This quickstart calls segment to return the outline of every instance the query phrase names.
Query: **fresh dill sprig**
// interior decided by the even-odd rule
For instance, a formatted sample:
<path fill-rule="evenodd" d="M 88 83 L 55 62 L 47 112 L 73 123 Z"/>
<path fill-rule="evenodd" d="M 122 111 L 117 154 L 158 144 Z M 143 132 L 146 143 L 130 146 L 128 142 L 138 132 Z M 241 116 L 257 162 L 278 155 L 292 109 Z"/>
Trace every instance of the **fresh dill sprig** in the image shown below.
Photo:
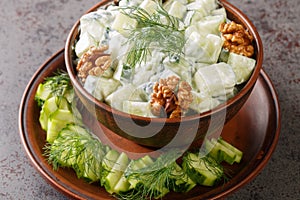
<path fill-rule="evenodd" d="M 175 54 L 182 54 L 185 43 L 184 30 L 180 30 L 180 23 L 179 19 L 168 14 L 168 13 L 158 2 L 157 4 L 156 11 L 152 14 L 148 13 L 145 9 L 135 6 L 129 7 L 121 7 L 120 9 L 123 14 L 137 21 L 137 27 L 131 30 L 128 38 L 128 42 L 131 47 L 127 55 L 127 63 L 133 68 L 138 64 L 140 64 L 144 61 L 146 61 L 148 56 L 151 55 L 151 49 L 158 49 L 164 53 Z"/>
<path fill-rule="evenodd" d="M 83 127 L 81 128 L 77 125 L 70 124 L 63 128 L 56 139 L 53 144 L 46 144 L 44 148 L 44 155 L 47 159 L 48 163 L 52 164 L 54 170 L 57 170 L 61 167 L 69 167 L 74 169 L 78 178 L 83 178 L 90 182 L 99 181 L 101 177 L 102 171 L 101 163 L 103 158 L 105 154 L 104 147 L 101 142 L 94 138 L 88 130 Z"/>
<path fill-rule="evenodd" d="M 172 183 L 172 178 L 174 178 L 174 171 L 176 171 L 178 166 L 176 160 L 180 156 L 180 152 L 176 151 L 170 151 L 170 152 L 163 154 L 149 166 L 140 169 L 127 171 L 125 173 L 125 178 L 132 178 L 139 181 L 135 189 L 128 192 L 124 194 L 121 194 L 116 197 L 119 199 L 125 200 L 134 199 L 155 199 L 160 198 L 166 194 L 172 187 L 173 181 Z M 180 178 L 184 176 L 184 174 L 177 174 L 177 178 Z"/>
<path fill-rule="evenodd" d="M 193 176 L 190 176 L 194 181 L 198 183 L 202 181 L 202 174 L 198 174 L 197 169 L 195 169 L 195 164 L 196 166 L 200 165 L 200 166 L 204 165 L 206 170 L 210 172 L 212 174 L 217 177 L 216 182 L 220 181 L 221 179 L 226 180 L 227 178 L 225 174 L 224 173 L 224 167 L 213 158 L 208 155 L 207 155 L 200 151 L 198 154 L 192 154 L 196 156 L 190 156 L 192 155 L 191 153 L 187 153 L 183 158 L 183 163 L 185 170 L 189 175 L 193 174 Z"/>
<path fill-rule="evenodd" d="M 72 86 L 70 82 L 70 78 L 66 72 L 58 70 L 53 76 L 45 78 L 45 87 L 49 87 L 51 91 L 52 96 L 56 96 L 60 97 L 64 95 L 67 90 L 72 90 L 73 87 Z"/>

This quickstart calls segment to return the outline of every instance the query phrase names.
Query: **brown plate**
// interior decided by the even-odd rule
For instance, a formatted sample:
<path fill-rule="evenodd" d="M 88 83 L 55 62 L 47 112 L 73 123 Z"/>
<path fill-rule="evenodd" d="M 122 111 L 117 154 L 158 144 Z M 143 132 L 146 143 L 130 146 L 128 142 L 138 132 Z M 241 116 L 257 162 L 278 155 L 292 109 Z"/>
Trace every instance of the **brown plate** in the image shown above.
<path fill-rule="evenodd" d="M 253 179 L 262 169 L 266 165 L 274 150 L 278 140 L 280 129 L 280 117 L 279 106 L 277 96 L 273 86 L 267 74 L 262 70 L 258 80 L 252 93 L 248 100 L 236 116 L 226 124 L 222 132 L 222 137 L 229 142 L 243 151 L 244 155 L 241 163 L 230 166 L 225 166 L 226 170 L 230 171 L 232 178 L 227 182 L 215 187 L 206 187 L 198 186 L 189 192 L 184 194 L 171 192 L 162 199 L 216 199 L 224 197 L 238 189 Z M 19 126 L 21 139 L 27 154 L 34 166 L 41 174 L 44 178 L 60 191 L 67 195 L 76 199 L 114 199 L 105 190 L 97 184 L 89 184 L 82 180 L 77 178 L 72 169 L 61 169 L 54 171 L 43 156 L 46 134 L 40 127 L 39 120 L 39 108 L 34 98 L 37 87 L 45 78 L 52 75 L 59 69 L 65 69 L 64 58 L 64 53 L 62 49 L 42 65 L 32 78 L 25 91 L 21 102 L 19 114 Z M 135 153 L 140 152 L 149 152 L 153 150 L 138 145 L 132 142 L 122 138 L 102 127 L 81 107 L 79 108 L 88 127 L 102 139 L 108 143 L 112 144 L 117 150 L 127 151 L 130 157 L 135 157 Z"/>

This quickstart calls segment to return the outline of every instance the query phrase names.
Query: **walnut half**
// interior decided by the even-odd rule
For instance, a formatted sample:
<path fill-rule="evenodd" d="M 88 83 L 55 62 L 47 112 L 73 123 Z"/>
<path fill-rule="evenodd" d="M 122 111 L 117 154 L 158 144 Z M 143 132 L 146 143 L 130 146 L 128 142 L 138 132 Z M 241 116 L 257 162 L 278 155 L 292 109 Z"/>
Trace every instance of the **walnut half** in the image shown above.
<path fill-rule="evenodd" d="M 222 23 L 219 28 L 219 29 L 222 34 L 222 36 L 225 40 L 223 46 L 223 47 L 231 52 L 250 57 L 254 54 L 254 48 L 252 44 L 253 38 L 253 36 L 240 24 L 238 24 L 233 21 L 229 23 Z"/>
<path fill-rule="evenodd" d="M 92 47 L 85 53 L 83 55 L 80 59 L 78 63 L 76 68 L 78 72 L 78 77 L 81 78 L 82 82 L 85 82 L 86 77 L 89 75 L 97 76 L 101 76 L 104 72 L 105 70 L 109 68 L 112 62 L 111 59 L 110 55 L 104 53 L 108 48 L 108 46 L 102 46 L 100 47 Z"/>
<path fill-rule="evenodd" d="M 184 112 L 188 110 L 189 106 L 193 99 L 191 92 L 192 88 L 188 83 L 184 81 L 180 81 L 179 77 L 171 76 L 165 79 L 160 79 L 159 82 L 156 82 L 153 87 L 153 91 L 150 102 L 151 106 L 151 110 L 153 114 L 157 116 L 162 116 L 164 112 L 169 118 L 180 118 Z"/>

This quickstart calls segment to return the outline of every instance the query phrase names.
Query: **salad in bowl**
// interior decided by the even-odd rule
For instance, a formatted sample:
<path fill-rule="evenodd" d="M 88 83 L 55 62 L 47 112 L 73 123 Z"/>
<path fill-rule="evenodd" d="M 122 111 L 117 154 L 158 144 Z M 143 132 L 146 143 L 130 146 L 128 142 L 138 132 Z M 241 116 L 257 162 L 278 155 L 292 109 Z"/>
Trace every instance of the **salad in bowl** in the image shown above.
<path fill-rule="evenodd" d="M 149 0 L 137 1 L 122 0 L 118 2 L 102 1 L 76 22 L 70 32 L 66 42 L 65 51 L 65 64 L 72 84 L 79 99 L 91 115 L 95 116 L 99 123 L 120 136 L 142 145 L 153 147 L 174 146 L 181 146 L 203 138 L 209 133 L 216 133 L 238 112 L 248 98 L 258 78 L 262 67 L 263 55 L 262 43 L 259 35 L 251 21 L 239 10 L 224 0 L 198 0 L 194 1 L 178 0 L 172 0 L 161 2 Z"/>
<path fill-rule="evenodd" d="M 225 102 L 236 95 L 250 77 L 256 65 L 254 56 L 253 36 L 244 26 L 229 19 L 225 9 L 217 0 L 199 0 L 195 1 L 179 0 L 170 0 L 162 3 L 150 0 L 123 0 L 101 7 L 95 11 L 83 15 L 80 20 L 80 33 L 78 39 L 74 44 L 75 57 L 74 61 L 76 65 L 77 75 L 84 88 L 98 100 L 107 104 L 113 108 L 126 113 L 147 117 L 156 117 L 177 118 L 206 112 Z"/>

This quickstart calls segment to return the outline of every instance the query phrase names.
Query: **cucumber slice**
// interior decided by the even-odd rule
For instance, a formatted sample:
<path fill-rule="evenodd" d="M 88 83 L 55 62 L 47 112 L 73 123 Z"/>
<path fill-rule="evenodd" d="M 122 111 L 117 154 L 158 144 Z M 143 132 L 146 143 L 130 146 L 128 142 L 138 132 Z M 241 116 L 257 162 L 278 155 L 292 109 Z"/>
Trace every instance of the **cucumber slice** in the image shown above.
<path fill-rule="evenodd" d="M 238 85 L 247 81 L 251 75 L 253 70 L 254 70 L 256 64 L 256 60 L 251 58 L 234 53 L 230 52 L 227 63 L 231 66 L 236 76 L 236 81 Z"/>
<path fill-rule="evenodd" d="M 109 150 L 103 159 L 102 163 L 101 164 L 103 169 L 102 173 L 102 177 L 100 182 L 102 186 L 104 185 L 106 180 L 105 179 L 106 177 L 110 172 L 117 160 L 119 156 L 119 154 L 116 150 L 110 149 L 112 150 Z"/>
<path fill-rule="evenodd" d="M 241 160 L 243 153 L 239 150 L 221 138 L 217 139 L 213 138 L 209 140 L 206 140 L 205 143 L 205 148 L 209 155 L 216 159 L 219 163 L 220 162 L 224 161 L 231 165 L 235 162 L 239 163 Z"/>
<path fill-rule="evenodd" d="M 54 169 L 56 169 L 60 166 L 69 167 L 75 166 L 78 157 L 84 149 L 84 145 L 91 137 L 87 134 L 80 131 L 73 131 L 76 130 L 82 130 L 82 128 L 78 126 L 73 124 L 69 124 L 64 128 L 60 131 L 57 137 L 54 141 L 49 147 L 50 148 L 46 150 L 48 157 L 48 161 L 52 163 L 54 167 Z"/>
<path fill-rule="evenodd" d="M 48 127 L 47 132 L 47 136 L 46 140 L 51 144 L 55 140 L 62 128 L 63 128 L 68 124 L 74 122 L 75 122 L 75 118 L 70 110 L 58 109 L 52 113 L 49 117 L 47 127 Z"/>
<path fill-rule="evenodd" d="M 46 101 L 50 96 L 52 91 L 51 90 L 51 86 L 50 88 L 48 84 L 46 84 L 40 83 L 38 86 L 35 96 L 35 100 L 36 100 L 41 103 L 38 104 L 41 106 L 45 100 Z"/>
<path fill-rule="evenodd" d="M 115 186 L 114 188 L 114 192 L 117 194 L 123 193 L 129 191 L 130 187 L 130 184 L 124 175 L 123 173 L 121 177 Z"/>
<path fill-rule="evenodd" d="M 139 183 L 141 183 L 141 181 L 137 178 L 134 176 L 130 176 L 132 172 L 132 171 L 139 170 L 148 166 L 147 165 L 142 159 L 137 159 L 139 160 L 131 160 L 131 161 L 125 171 L 124 174 L 130 184 L 130 187 L 128 188 L 132 189 L 136 188 Z"/>
<path fill-rule="evenodd" d="M 129 183 L 127 183 L 127 180 L 123 179 L 117 187 L 116 189 L 115 187 L 120 180 L 124 172 L 128 165 L 129 161 L 128 157 L 127 156 L 123 151 L 119 156 L 115 163 L 108 174 L 105 178 L 105 182 L 104 186 L 107 192 L 111 194 L 120 192 L 117 190 L 121 189 L 121 190 L 127 187 L 127 184 L 129 189 Z"/>
<path fill-rule="evenodd" d="M 189 191 L 196 186 L 196 183 L 191 179 L 189 177 L 183 169 L 177 164 L 175 164 L 175 167 L 171 174 L 169 183 L 172 190 L 176 192 L 187 192 Z"/>
<path fill-rule="evenodd" d="M 48 127 L 48 120 L 50 115 L 58 109 L 68 110 L 69 108 L 69 106 L 67 100 L 63 97 L 51 97 L 45 101 L 40 112 L 40 114 L 39 121 L 43 130 L 47 131 Z"/>
<path fill-rule="evenodd" d="M 55 170 L 60 166 L 65 167 L 72 167 L 76 162 L 78 151 L 81 151 L 80 147 L 76 148 L 73 148 L 74 142 L 75 136 L 74 138 L 74 133 L 66 128 L 61 131 L 60 135 L 62 135 L 56 138 L 51 146 L 51 148 L 48 159 L 52 164 Z"/>
<path fill-rule="evenodd" d="M 225 139 L 219 138 L 218 141 L 218 143 L 222 144 L 224 146 L 228 149 L 235 153 L 236 156 L 234 162 L 240 163 L 241 160 L 243 155 L 243 152 L 229 143 L 224 140 Z"/>
<path fill-rule="evenodd" d="M 140 157 L 141 162 L 145 164 L 146 166 L 149 165 L 153 164 L 153 159 L 148 155 L 145 156 L 141 158 Z"/>
<path fill-rule="evenodd" d="M 216 162 L 213 158 L 206 156 L 205 158 L 204 156 L 199 154 L 199 155 L 192 153 L 188 153 L 183 159 L 183 168 L 192 180 L 197 183 L 204 186 L 211 186 L 215 185 L 218 180 L 222 178 L 224 173 L 223 170 L 222 166 Z"/>
<path fill-rule="evenodd" d="M 76 164 L 74 168 L 79 178 L 84 178 L 88 180 L 89 182 L 93 182 L 100 181 L 102 173 L 102 168 L 101 163 L 106 153 L 103 146 L 101 142 L 100 142 L 96 139 L 90 136 L 87 141 L 81 140 L 81 145 L 83 146 L 83 150 L 77 158 L 76 160 Z M 83 138 L 87 136 L 86 133 L 81 133 Z M 76 130 L 80 130 L 80 128 L 76 128 Z"/>
<path fill-rule="evenodd" d="M 224 161 L 232 165 L 235 160 L 236 154 L 230 150 L 226 148 L 226 147 L 219 143 L 218 142 L 216 139 L 212 138 L 210 141 L 208 140 L 205 141 L 205 145 L 206 149 L 209 153 L 209 155 L 213 157 L 216 161 L 220 162 Z"/>

